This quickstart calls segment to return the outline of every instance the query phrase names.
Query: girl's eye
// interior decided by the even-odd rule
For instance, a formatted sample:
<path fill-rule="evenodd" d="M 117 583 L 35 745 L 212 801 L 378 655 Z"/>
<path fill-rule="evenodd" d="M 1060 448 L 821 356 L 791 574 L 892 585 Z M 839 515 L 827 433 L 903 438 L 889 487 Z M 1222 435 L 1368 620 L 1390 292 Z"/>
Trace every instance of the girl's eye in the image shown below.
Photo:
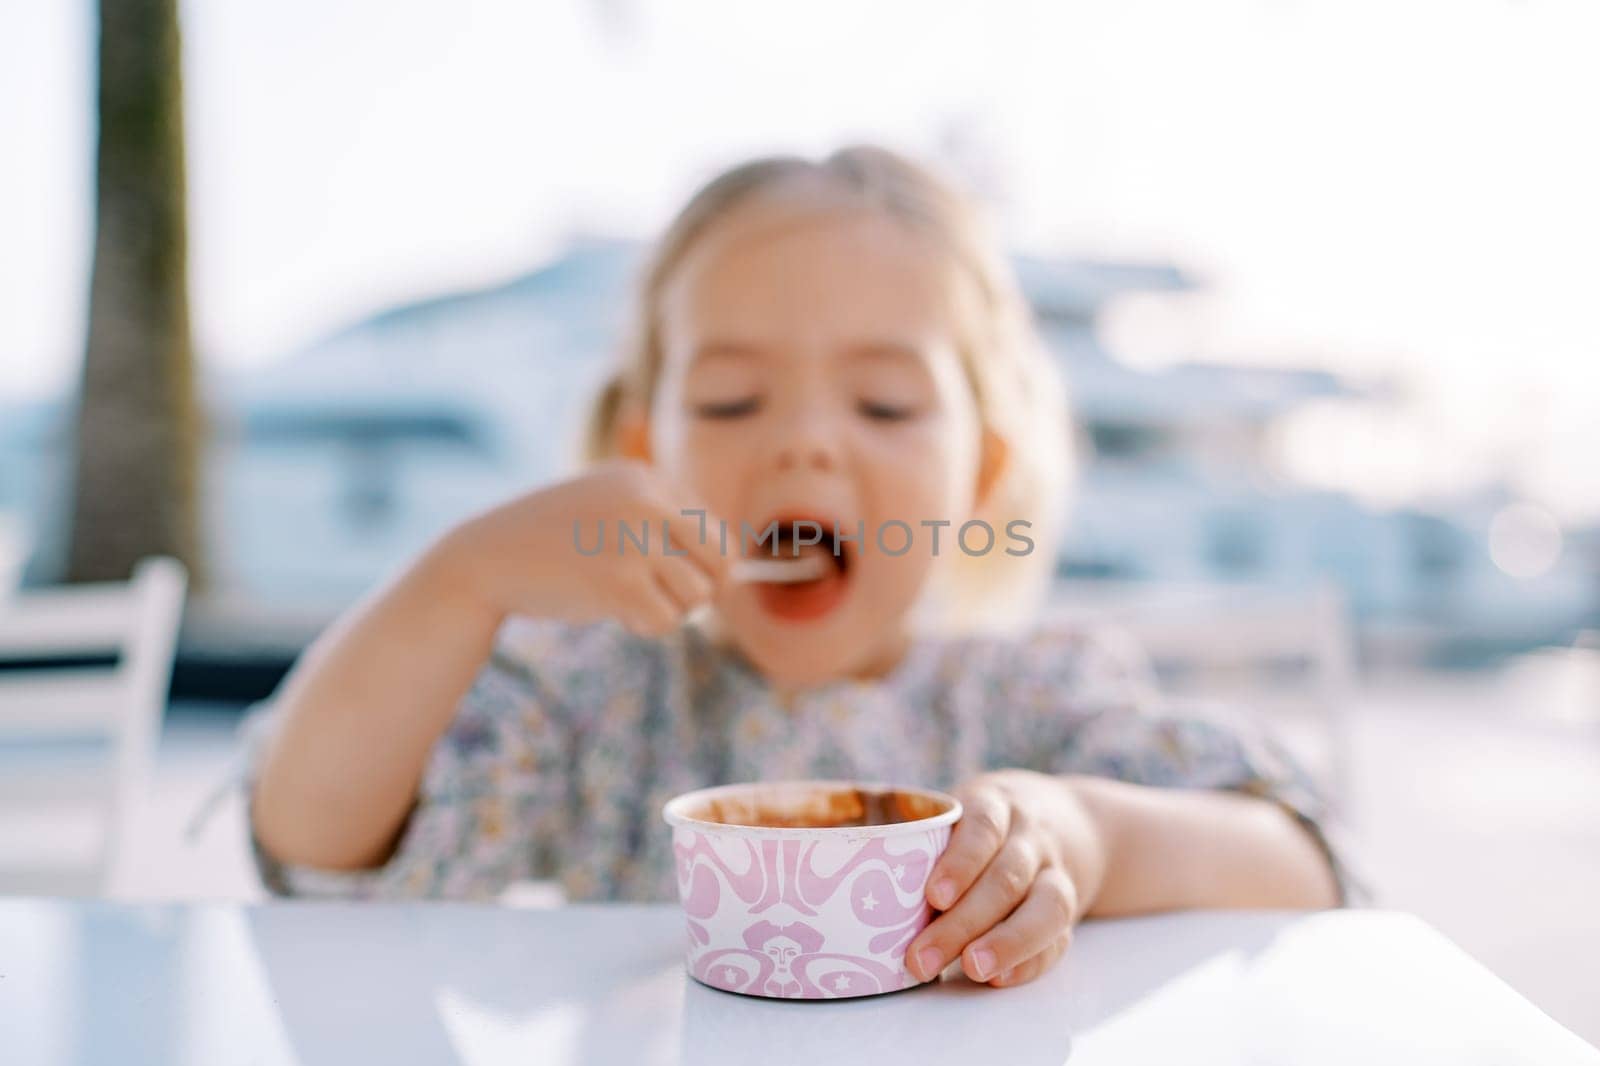
<path fill-rule="evenodd" d="M 760 397 L 752 396 L 726 401 L 707 402 L 694 405 L 694 414 L 698 417 L 712 419 L 733 419 L 756 413 L 760 407 Z"/>
<path fill-rule="evenodd" d="M 887 403 L 870 400 L 861 400 L 858 405 L 859 412 L 870 419 L 880 421 L 902 421 L 912 418 L 916 413 L 915 407 L 908 405 Z"/>

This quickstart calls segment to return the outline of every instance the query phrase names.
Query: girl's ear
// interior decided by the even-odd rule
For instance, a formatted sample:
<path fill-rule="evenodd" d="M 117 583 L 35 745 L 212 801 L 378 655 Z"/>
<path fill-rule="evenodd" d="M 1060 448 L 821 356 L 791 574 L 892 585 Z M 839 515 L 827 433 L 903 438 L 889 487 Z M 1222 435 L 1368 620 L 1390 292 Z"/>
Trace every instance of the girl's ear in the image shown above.
<path fill-rule="evenodd" d="M 619 414 L 616 431 L 616 445 L 618 454 L 623 457 L 647 463 L 651 462 L 650 427 L 647 413 L 636 405 L 628 404 Z"/>
<path fill-rule="evenodd" d="M 988 427 L 984 427 L 981 442 L 975 494 L 975 506 L 980 507 L 986 504 L 991 493 L 1002 477 L 1009 461 L 1009 445 L 1003 437 Z"/>

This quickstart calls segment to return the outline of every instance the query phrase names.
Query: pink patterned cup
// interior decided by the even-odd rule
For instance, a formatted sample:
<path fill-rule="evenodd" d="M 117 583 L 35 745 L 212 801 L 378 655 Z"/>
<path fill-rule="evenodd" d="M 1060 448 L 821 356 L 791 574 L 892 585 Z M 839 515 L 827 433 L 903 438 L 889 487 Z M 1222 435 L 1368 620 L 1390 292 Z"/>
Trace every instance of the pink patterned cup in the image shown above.
<path fill-rule="evenodd" d="M 843 998 L 895 991 L 918 983 L 903 965 L 907 945 L 932 917 L 924 890 L 933 863 L 946 845 L 962 807 L 954 797 L 931 790 L 844 781 L 788 781 L 722 786 L 683 794 L 666 803 L 662 814 L 673 830 L 678 890 L 688 926 L 687 972 L 704 985 L 744 994 L 780 998 Z"/>

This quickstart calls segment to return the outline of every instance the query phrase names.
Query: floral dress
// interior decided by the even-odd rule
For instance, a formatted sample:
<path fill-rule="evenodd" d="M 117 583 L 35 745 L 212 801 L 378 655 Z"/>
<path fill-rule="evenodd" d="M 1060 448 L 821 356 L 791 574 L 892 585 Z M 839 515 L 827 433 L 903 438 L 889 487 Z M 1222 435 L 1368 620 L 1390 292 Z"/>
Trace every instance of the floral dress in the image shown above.
<path fill-rule="evenodd" d="M 690 625 L 661 640 L 636 637 L 612 622 L 581 625 L 513 618 L 500 630 L 494 651 L 428 759 L 413 808 L 384 866 L 339 873 L 278 862 L 252 838 L 252 851 L 265 886 L 279 894 L 373 898 L 491 899 L 520 881 L 554 880 L 570 901 L 667 901 L 676 897 L 675 866 L 662 806 L 678 793 L 721 783 L 802 778 L 850 779 L 951 789 L 976 773 L 999 768 L 1097 775 L 1153 786 L 1234 790 L 1275 800 L 1296 816 L 1323 846 L 1348 901 L 1353 886 L 1328 837 L 1325 807 L 1306 776 L 1271 741 L 1239 728 L 1163 713 L 1140 656 L 1112 634 L 1055 624 L 1026 637 L 970 636 L 919 641 L 888 676 L 871 681 L 840 680 L 781 699 L 744 656 Z M 244 725 L 247 794 L 275 716 L 270 705 L 251 714 Z"/>

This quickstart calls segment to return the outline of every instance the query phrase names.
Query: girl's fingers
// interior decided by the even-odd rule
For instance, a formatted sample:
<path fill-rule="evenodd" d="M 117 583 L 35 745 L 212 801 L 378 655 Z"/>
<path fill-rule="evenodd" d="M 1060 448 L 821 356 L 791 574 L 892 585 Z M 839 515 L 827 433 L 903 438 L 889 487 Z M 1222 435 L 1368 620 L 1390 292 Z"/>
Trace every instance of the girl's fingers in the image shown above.
<path fill-rule="evenodd" d="M 1008 840 L 974 885 L 952 908 L 936 918 L 914 939 L 907 952 L 907 967 L 921 980 L 931 980 L 971 942 L 1000 923 L 1024 900 L 1040 868 L 1040 859 L 1036 849 L 1023 838 L 1013 837 Z M 989 961 L 987 977 L 999 971 L 992 961 L 980 958 L 973 960 L 981 964 Z"/>
<path fill-rule="evenodd" d="M 1071 932 L 1064 932 L 1049 943 L 1042 950 L 1008 971 L 1003 971 L 988 982 L 993 987 L 1009 987 L 1026 983 L 1042 975 L 1058 962 L 1071 943 Z"/>
<path fill-rule="evenodd" d="M 953 831 L 949 843 L 936 862 L 929 876 L 927 894 L 928 902 L 937 909 L 946 911 L 970 888 L 1000 850 L 1010 830 L 1010 804 L 999 791 L 990 787 L 979 787 L 957 793 L 962 802 L 963 814 Z"/>
<path fill-rule="evenodd" d="M 990 981 L 1010 971 L 1005 983 L 1017 983 L 1020 969 L 1061 941 L 1062 951 L 1075 919 L 1077 908 L 1077 893 L 1069 877 L 1058 867 L 1047 867 L 1040 871 L 1022 903 L 1006 918 L 968 944 L 963 953 L 963 970 L 973 981 Z"/>
<path fill-rule="evenodd" d="M 660 560 L 655 569 L 655 575 L 658 583 L 680 609 L 686 612 L 710 600 L 714 590 L 713 580 L 694 564 L 685 559 L 668 558 Z"/>
<path fill-rule="evenodd" d="M 674 630 L 680 623 L 684 613 L 661 582 L 652 574 L 650 578 L 634 591 L 621 613 L 621 621 L 631 631 L 640 636 L 653 638 L 662 636 Z"/>

